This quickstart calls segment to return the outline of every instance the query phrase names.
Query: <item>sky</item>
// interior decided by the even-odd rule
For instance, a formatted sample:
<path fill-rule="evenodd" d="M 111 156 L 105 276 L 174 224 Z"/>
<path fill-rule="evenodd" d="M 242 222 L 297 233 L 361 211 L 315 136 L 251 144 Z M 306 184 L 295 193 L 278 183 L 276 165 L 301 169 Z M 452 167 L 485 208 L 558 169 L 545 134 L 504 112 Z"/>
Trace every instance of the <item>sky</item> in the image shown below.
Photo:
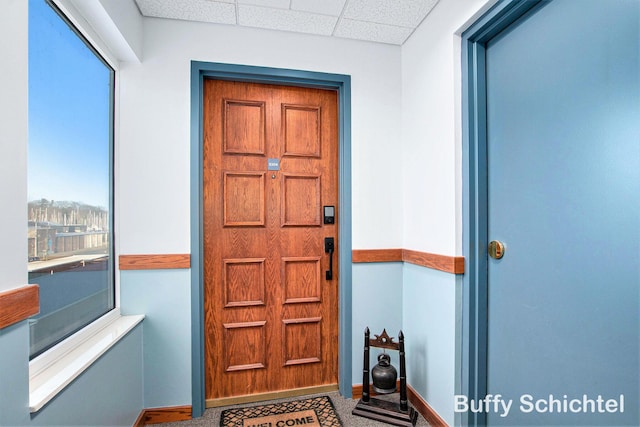
<path fill-rule="evenodd" d="M 110 71 L 44 0 L 29 0 L 29 138 L 28 161 L 28 201 L 43 199 L 59 201 L 76 201 L 96 206 L 109 207 L 109 147 Z"/>

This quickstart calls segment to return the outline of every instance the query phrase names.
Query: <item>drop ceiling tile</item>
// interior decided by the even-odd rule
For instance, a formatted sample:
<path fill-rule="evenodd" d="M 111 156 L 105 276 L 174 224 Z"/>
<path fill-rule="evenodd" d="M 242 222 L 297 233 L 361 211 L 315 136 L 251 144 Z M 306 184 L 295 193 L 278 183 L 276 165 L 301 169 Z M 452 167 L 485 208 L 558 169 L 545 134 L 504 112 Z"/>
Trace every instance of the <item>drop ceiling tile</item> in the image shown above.
<path fill-rule="evenodd" d="M 359 39 L 383 43 L 401 45 L 424 19 L 439 0 L 135 0 L 141 12 L 144 16 L 249 26 L 261 28 Z"/>
<path fill-rule="evenodd" d="M 291 0 L 291 9 L 296 10 L 333 16 L 340 16 L 347 0 L 324 0 L 320 1 L 316 0 Z"/>
<path fill-rule="evenodd" d="M 376 42 L 397 45 L 402 45 L 406 39 L 413 33 L 413 28 L 402 27 L 354 20 L 343 18 L 338 25 L 334 33 L 335 36 Z"/>
<path fill-rule="evenodd" d="M 324 35 L 331 35 L 338 18 L 324 15 L 313 14 L 299 11 L 266 8 L 244 5 L 239 5 L 239 24 L 247 26 L 270 29 Z"/>
<path fill-rule="evenodd" d="M 343 17 L 361 21 L 368 21 L 383 24 L 402 26 L 415 28 L 424 18 L 439 0 L 351 0 L 348 2 Z"/>
<path fill-rule="evenodd" d="M 289 9 L 290 4 L 290 0 L 238 0 L 238 4 L 245 4 L 265 7 L 269 7 L 283 9 Z"/>
<path fill-rule="evenodd" d="M 199 0 L 174 0 L 169 2 L 158 0 L 136 0 L 141 13 L 145 16 L 164 18 L 188 20 L 227 24 L 236 24 L 235 4 L 223 1 Z"/>

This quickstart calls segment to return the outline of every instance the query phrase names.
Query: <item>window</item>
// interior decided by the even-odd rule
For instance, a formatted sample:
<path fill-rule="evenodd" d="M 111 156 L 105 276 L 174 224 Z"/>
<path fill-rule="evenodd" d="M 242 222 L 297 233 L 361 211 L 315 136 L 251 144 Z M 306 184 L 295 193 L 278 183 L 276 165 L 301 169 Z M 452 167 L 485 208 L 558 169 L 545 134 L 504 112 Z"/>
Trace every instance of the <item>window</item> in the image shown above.
<path fill-rule="evenodd" d="M 114 308 L 115 303 L 113 231 L 113 115 L 114 71 L 52 3 L 42 0 L 29 0 L 29 137 L 28 160 L 28 282 L 40 285 L 40 314 L 30 320 L 30 357 L 33 358 Z"/>

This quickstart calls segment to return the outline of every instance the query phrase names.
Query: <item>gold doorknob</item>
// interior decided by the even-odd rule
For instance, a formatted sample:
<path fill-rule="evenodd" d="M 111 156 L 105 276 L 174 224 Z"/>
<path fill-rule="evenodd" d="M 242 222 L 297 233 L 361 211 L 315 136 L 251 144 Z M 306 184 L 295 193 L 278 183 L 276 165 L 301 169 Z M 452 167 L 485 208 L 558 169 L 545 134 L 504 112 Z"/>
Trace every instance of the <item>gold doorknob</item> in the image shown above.
<path fill-rule="evenodd" d="M 496 240 L 494 240 L 489 243 L 488 250 L 489 256 L 495 259 L 501 259 L 504 255 L 504 254 L 506 247 L 504 243 Z"/>

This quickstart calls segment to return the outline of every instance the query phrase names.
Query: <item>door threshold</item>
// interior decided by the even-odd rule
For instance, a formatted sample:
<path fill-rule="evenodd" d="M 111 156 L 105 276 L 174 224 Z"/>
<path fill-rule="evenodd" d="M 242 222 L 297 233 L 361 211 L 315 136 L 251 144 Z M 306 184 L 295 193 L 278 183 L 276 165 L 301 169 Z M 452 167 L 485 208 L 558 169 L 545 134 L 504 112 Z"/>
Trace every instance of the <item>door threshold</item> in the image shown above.
<path fill-rule="evenodd" d="M 262 393 L 210 399 L 206 399 L 206 408 L 211 408 L 246 403 L 250 403 L 300 396 L 328 392 L 338 391 L 338 384 L 330 384 L 326 385 L 309 387 Z"/>

